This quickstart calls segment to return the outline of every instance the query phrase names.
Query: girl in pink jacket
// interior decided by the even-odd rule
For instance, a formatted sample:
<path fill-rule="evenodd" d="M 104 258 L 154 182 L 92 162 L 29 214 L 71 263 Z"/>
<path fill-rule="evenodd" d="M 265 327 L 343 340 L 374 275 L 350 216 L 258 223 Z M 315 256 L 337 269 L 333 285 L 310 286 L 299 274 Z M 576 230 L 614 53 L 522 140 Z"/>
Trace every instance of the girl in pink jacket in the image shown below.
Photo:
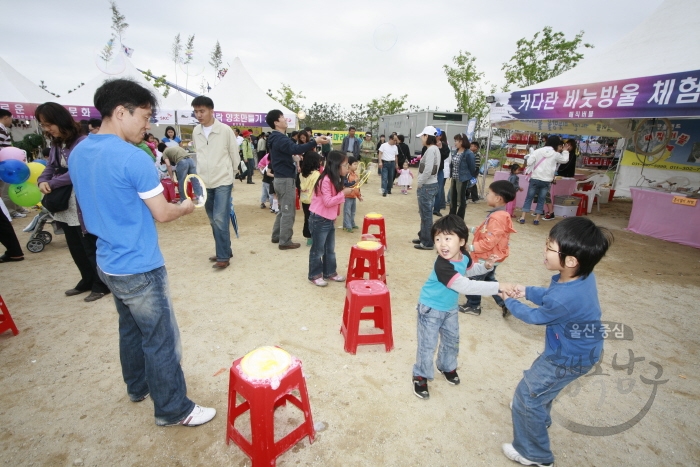
<path fill-rule="evenodd" d="M 334 222 L 339 213 L 340 205 L 344 203 L 346 195 L 351 194 L 353 188 L 344 188 L 343 179 L 347 174 L 349 167 L 346 155 L 339 151 L 331 151 L 328 156 L 325 168 L 314 186 L 314 194 L 310 206 L 309 225 L 312 241 L 309 258 L 309 269 L 308 278 L 311 283 L 320 287 L 324 287 L 328 285 L 325 279 L 329 279 L 336 282 L 345 282 L 345 277 L 337 274 L 337 270 L 335 251 L 335 227 Z"/>

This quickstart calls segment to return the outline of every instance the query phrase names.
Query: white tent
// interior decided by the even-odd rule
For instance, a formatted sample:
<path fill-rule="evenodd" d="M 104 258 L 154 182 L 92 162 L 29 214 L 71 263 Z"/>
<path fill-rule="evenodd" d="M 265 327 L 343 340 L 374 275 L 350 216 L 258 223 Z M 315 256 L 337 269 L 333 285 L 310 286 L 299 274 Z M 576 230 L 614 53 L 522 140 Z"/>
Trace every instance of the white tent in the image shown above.
<path fill-rule="evenodd" d="M 492 122 L 499 127 L 517 130 L 567 134 L 632 137 L 641 119 L 698 119 L 700 115 L 700 2 L 693 0 L 666 0 L 649 18 L 608 49 L 583 60 L 574 68 L 554 78 L 520 90 L 495 95 L 496 101 L 491 107 Z M 638 183 L 641 163 L 632 166 L 622 164 L 616 185 L 617 195 L 629 195 L 628 186 Z M 687 164 L 671 156 L 668 164 L 656 166 L 680 168 L 695 185 L 700 184 L 700 164 Z M 658 180 L 663 180 L 673 174 L 671 170 L 658 170 L 652 165 L 643 167 L 645 176 Z M 677 143 L 674 150 L 659 159 L 669 159 L 669 154 L 679 154 L 690 147 L 680 148 Z M 670 135 L 675 127 L 675 123 L 666 127 Z M 694 126 L 695 122 L 687 122 L 683 125 Z"/>
<path fill-rule="evenodd" d="M 286 118 L 290 127 L 294 127 L 296 123 L 296 114 L 267 95 L 255 82 L 244 67 L 240 59 L 236 57 L 227 73 L 218 85 L 207 94 L 213 100 L 217 117 L 226 124 L 234 126 L 267 126 L 264 119 L 266 114 L 273 109 L 280 109 Z"/>
<path fill-rule="evenodd" d="M 117 60 L 123 60 L 124 65 L 123 70 L 115 74 L 107 74 L 102 72 L 75 91 L 60 98 L 59 102 L 70 110 L 78 118 L 100 118 L 100 114 L 94 108 L 94 93 L 103 84 L 105 80 L 119 78 L 131 78 L 143 86 L 154 92 L 159 99 L 159 105 L 158 112 L 154 116 L 158 123 L 171 124 L 176 124 L 176 113 L 183 110 L 191 113 L 191 108 L 185 99 L 172 89 L 167 98 L 163 97 L 159 91 L 155 89 L 152 83 L 146 80 L 142 73 L 138 71 L 128 58 L 124 54 Z"/>
<path fill-rule="evenodd" d="M 15 118 L 33 118 L 35 108 L 39 104 L 56 99 L 52 95 L 47 92 L 18 72 L 4 60 L 0 57 L 0 108 L 4 108 L 12 112 Z"/>

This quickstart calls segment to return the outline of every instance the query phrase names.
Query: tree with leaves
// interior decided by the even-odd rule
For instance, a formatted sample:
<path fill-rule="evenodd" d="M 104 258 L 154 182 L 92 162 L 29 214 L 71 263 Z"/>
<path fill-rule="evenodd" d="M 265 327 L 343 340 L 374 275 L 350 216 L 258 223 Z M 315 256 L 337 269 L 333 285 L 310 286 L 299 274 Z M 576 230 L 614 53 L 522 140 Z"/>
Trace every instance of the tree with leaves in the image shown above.
<path fill-rule="evenodd" d="M 118 38 L 119 41 L 118 48 L 122 48 L 122 38 L 124 33 L 129 26 L 129 24 L 125 22 L 125 16 L 121 14 L 115 1 L 111 0 L 110 3 L 110 8 L 112 12 L 112 23 L 111 28 L 113 32 L 110 39 L 100 53 L 100 57 L 104 62 L 108 62 L 112 59 L 114 52 L 115 42 Z"/>
<path fill-rule="evenodd" d="M 295 113 L 297 113 L 304 108 L 303 107 L 300 100 L 307 98 L 301 92 L 297 93 L 288 85 L 284 83 L 281 83 L 281 88 L 276 91 L 276 95 L 273 95 L 272 90 L 268 88 L 267 95 Z"/>
<path fill-rule="evenodd" d="M 147 81 L 152 82 L 154 87 L 162 93 L 163 97 L 167 97 L 170 91 L 170 87 L 167 83 L 166 79 L 166 75 L 157 76 L 152 73 L 150 69 L 147 70 L 142 72 L 142 73 Z"/>
<path fill-rule="evenodd" d="M 181 63 L 186 66 L 185 70 L 187 70 L 189 64 L 193 61 L 194 55 L 194 44 L 195 34 L 189 36 L 187 42 L 185 46 L 185 52 L 184 50 L 185 55 Z M 189 74 L 185 71 L 186 76 L 185 89 L 188 85 Z"/>
<path fill-rule="evenodd" d="M 219 76 L 221 69 L 223 60 L 221 47 L 219 41 L 217 40 L 216 44 L 210 55 L 210 59 L 209 64 L 213 67 L 215 74 L 215 81 Z"/>
<path fill-rule="evenodd" d="M 465 113 L 471 118 L 476 118 L 476 128 L 480 128 L 484 121 L 489 110 L 488 105 L 485 100 L 487 94 L 483 91 L 482 84 L 484 73 L 478 71 L 475 65 L 475 58 L 469 52 L 460 50 L 458 55 L 453 57 L 454 68 L 444 64 L 443 69 L 447 77 L 448 82 L 453 89 L 456 102 L 456 111 Z M 493 85 L 490 90 L 491 93 L 495 92 Z"/>
<path fill-rule="evenodd" d="M 325 103 L 321 104 L 314 102 L 312 106 L 305 110 L 306 116 L 304 123 L 305 126 L 309 126 L 316 130 L 345 130 L 347 127 L 345 119 L 346 117 L 346 111 L 338 104 L 330 104 Z"/>
<path fill-rule="evenodd" d="M 515 53 L 508 62 L 503 64 L 502 68 L 505 72 L 506 84 L 505 91 L 512 85 L 520 88 L 530 86 L 554 77 L 576 66 L 578 62 L 584 58 L 581 48 L 593 48 L 594 46 L 588 43 L 583 43 L 584 31 L 580 31 L 572 40 L 567 40 L 563 32 L 553 32 L 553 27 L 547 26 L 541 31 L 536 33 L 531 40 L 524 38 L 517 41 L 517 48 Z"/>
<path fill-rule="evenodd" d="M 177 86 L 177 69 L 178 65 L 182 60 L 181 56 L 183 47 L 181 41 L 180 32 L 175 37 L 173 43 L 171 47 L 171 59 L 175 65 L 175 83 Z"/>
<path fill-rule="evenodd" d="M 402 95 L 397 98 L 393 98 L 391 93 L 376 99 L 372 99 L 366 106 L 366 112 L 368 129 L 374 133 L 378 132 L 378 126 L 379 118 L 384 115 L 391 115 L 407 111 L 406 107 L 407 95 Z"/>

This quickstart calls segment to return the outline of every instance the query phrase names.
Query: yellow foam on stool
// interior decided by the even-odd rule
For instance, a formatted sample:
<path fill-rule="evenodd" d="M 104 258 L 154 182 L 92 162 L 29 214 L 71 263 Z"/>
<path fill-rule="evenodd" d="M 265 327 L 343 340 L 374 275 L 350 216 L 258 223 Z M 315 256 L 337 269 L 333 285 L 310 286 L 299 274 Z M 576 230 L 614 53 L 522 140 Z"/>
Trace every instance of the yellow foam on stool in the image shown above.
<path fill-rule="evenodd" d="M 383 214 L 382 216 L 381 214 L 372 212 L 365 215 L 366 218 L 374 219 L 378 219 L 383 218 Z"/>
<path fill-rule="evenodd" d="M 260 379 L 269 379 L 284 374 L 291 364 L 292 360 L 291 355 L 287 352 L 277 347 L 268 346 L 264 346 L 252 351 L 243 357 L 240 364 L 242 371 L 251 378 Z"/>
<path fill-rule="evenodd" d="M 381 248 L 382 248 L 382 244 L 380 242 L 367 240 L 365 241 L 361 241 L 356 244 L 357 247 L 361 249 L 368 250 L 375 250 Z"/>

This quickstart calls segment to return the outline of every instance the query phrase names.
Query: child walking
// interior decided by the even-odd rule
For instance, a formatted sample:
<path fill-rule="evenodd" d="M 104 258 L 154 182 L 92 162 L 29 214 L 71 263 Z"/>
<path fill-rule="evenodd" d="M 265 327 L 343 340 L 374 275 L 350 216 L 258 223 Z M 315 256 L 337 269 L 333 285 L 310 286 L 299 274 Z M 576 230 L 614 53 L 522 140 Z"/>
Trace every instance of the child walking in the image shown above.
<path fill-rule="evenodd" d="M 363 199 L 359 187 L 357 187 L 359 176 L 357 172 L 359 164 L 358 160 L 351 156 L 348 156 L 349 171 L 344 181 L 344 187 L 348 188 L 352 188 L 352 192 L 348 195 L 345 196 L 344 214 L 343 221 L 343 230 L 351 233 L 360 227 L 355 224 L 356 200 L 363 201 Z"/>
<path fill-rule="evenodd" d="M 613 236 L 607 229 L 596 226 L 592 221 L 582 217 L 570 217 L 562 220 L 550 230 L 544 249 L 544 265 L 546 269 L 558 273 L 552 277 L 549 287 L 515 286 L 511 296 L 523 297 L 537 305 L 531 307 L 513 298 L 506 298 L 506 305 L 514 316 L 529 324 L 546 325 L 544 350 L 524 374 L 516 389 L 512 402 L 513 442 L 502 446 L 504 454 L 510 459 L 525 465 L 551 465 L 554 461 L 547 429 L 551 423 L 550 412 L 553 401 L 568 384 L 587 373 L 600 358 L 603 348 L 601 329 L 601 310 L 598 298 L 594 268 L 612 244 Z M 594 330 L 591 337 L 576 332 L 581 329 L 592 325 Z"/>
<path fill-rule="evenodd" d="M 474 277 L 474 280 L 496 282 L 495 273 L 496 267 L 509 256 L 509 238 L 511 233 L 515 233 L 510 215 L 506 211 L 506 204 L 515 198 L 515 191 L 512 184 L 508 181 L 503 180 L 494 182 L 489 186 L 489 191 L 486 196 L 486 202 L 491 209 L 483 223 L 471 231 L 474 235 L 473 242 L 468 248 L 476 261 L 490 261 L 494 263 L 493 269 L 489 270 L 486 274 Z M 460 312 L 479 316 L 481 312 L 481 295 L 467 295 L 467 302 L 459 307 Z M 497 305 L 501 307 L 504 319 L 508 314 L 508 310 L 502 298 L 496 294 L 492 294 Z"/>
<path fill-rule="evenodd" d="M 428 382 L 434 376 L 433 358 L 439 336 L 440 340 L 436 364 L 438 369 L 450 384 L 455 385 L 459 384 L 460 380 L 456 370 L 459 344 L 458 293 L 473 294 L 495 294 L 502 290 L 511 293 L 513 286 L 504 283 L 476 281 L 466 278 L 484 274 L 493 266 L 489 263 L 475 264 L 467 252 L 468 230 L 463 219 L 456 215 L 447 215 L 436 221 L 432 226 L 431 233 L 438 255 L 432 272 L 421 290 L 417 310 L 417 334 L 418 340 L 416 362 L 413 368 L 413 384 L 414 394 L 421 399 L 429 399 Z"/>
<path fill-rule="evenodd" d="M 399 171 L 398 184 L 401 188 L 401 192 L 405 195 L 409 194 L 408 193 L 408 188 L 412 183 L 413 175 L 409 168 L 409 164 L 407 160 L 403 164 L 403 168 Z"/>
<path fill-rule="evenodd" d="M 258 168 L 261 172 L 263 177 L 262 181 L 261 200 L 260 208 L 265 210 L 266 206 L 265 203 L 269 201 L 271 212 L 273 207 L 274 193 L 274 188 L 273 184 L 274 178 L 272 174 L 271 167 L 269 164 L 269 157 L 265 156 L 258 164 Z"/>
<path fill-rule="evenodd" d="M 518 175 L 521 171 L 521 167 L 518 163 L 513 163 L 510 167 L 510 171 L 511 173 L 508 180 L 514 186 L 516 195 L 517 197 L 517 192 L 524 190 L 519 185 L 519 177 Z M 514 218 L 515 198 L 511 201 L 506 204 L 506 210 L 512 218 Z"/>
<path fill-rule="evenodd" d="M 314 187 L 320 175 L 320 170 L 321 156 L 314 151 L 309 151 L 304 154 L 301 167 L 300 184 L 300 200 L 304 213 L 303 235 L 307 240 L 307 247 L 312 244 L 311 232 L 309 228 L 310 205 L 313 198 Z"/>
<path fill-rule="evenodd" d="M 325 279 L 329 279 L 336 282 L 345 282 L 345 277 L 337 274 L 337 269 L 335 253 L 335 227 L 334 222 L 339 213 L 339 207 L 345 200 L 345 195 L 352 193 L 353 188 L 344 188 L 343 179 L 348 171 L 347 155 L 339 151 L 330 151 L 324 171 L 319 177 L 314 187 L 310 208 L 309 224 L 312 237 L 312 243 L 309 256 L 309 269 L 308 278 L 311 283 L 320 287 L 324 287 L 328 285 Z"/>

